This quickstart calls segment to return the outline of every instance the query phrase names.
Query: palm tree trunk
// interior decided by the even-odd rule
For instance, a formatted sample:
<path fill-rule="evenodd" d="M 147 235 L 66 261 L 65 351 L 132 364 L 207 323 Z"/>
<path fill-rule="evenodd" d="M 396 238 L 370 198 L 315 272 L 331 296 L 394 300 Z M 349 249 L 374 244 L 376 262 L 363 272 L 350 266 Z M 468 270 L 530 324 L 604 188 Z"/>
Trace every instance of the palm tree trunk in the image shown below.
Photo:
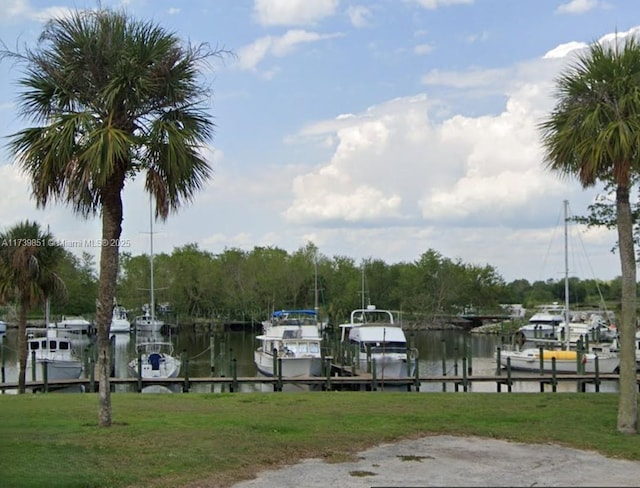
<path fill-rule="evenodd" d="M 635 344 L 636 322 L 636 264 L 633 237 L 633 220 L 629 197 L 629 189 L 625 186 L 618 186 L 616 203 L 617 207 L 617 223 L 622 275 L 621 320 L 619 324 L 620 344 L 620 362 L 619 399 L 617 423 L 618 432 L 633 434 L 637 433 L 638 419 Z"/>
<path fill-rule="evenodd" d="M 27 313 L 27 307 L 21 300 L 19 305 L 18 338 L 19 360 L 18 394 L 24 394 L 26 390 L 25 386 L 26 380 L 27 347 L 26 329 Z"/>
<path fill-rule="evenodd" d="M 112 318 L 117 276 L 119 263 L 119 241 L 121 234 L 122 210 L 122 202 L 121 195 L 122 181 L 119 185 L 112 185 L 102 191 L 102 242 L 100 262 L 100 280 L 97 316 L 97 339 L 98 355 L 96 376 L 99 382 L 99 424 L 102 428 L 111 426 L 112 421 L 111 410 L 110 377 L 111 366 L 109 334 Z"/>

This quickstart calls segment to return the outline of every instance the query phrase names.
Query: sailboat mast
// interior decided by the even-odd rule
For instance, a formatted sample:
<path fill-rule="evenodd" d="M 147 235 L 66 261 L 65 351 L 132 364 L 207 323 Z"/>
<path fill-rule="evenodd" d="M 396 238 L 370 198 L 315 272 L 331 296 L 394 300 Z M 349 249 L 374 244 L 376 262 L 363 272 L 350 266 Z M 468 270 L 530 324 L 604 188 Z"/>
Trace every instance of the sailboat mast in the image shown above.
<path fill-rule="evenodd" d="M 153 232 L 153 211 L 152 198 L 150 194 L 150 313 L 151 323 L 154 324 L 155 322 L 155 316 L 154 293 L 154 265 Z"/>
<path fill-rule="evenodd" d="M 564 200 L 564 239 L 565 277 L 565 335 L 566 349 L 569 350 L 570 348 L 569 305 L 569 274 L 568 251 L 568 200 Z"/>

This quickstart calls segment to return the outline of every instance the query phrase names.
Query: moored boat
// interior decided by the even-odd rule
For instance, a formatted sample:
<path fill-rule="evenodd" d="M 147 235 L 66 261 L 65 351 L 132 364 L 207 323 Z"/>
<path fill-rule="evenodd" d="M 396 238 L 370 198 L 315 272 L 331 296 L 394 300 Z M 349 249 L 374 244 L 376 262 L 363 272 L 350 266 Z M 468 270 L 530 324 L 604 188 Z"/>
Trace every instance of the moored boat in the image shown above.
<path fill-rule="evenodd" d="M 260 343 L 254 353 L 254 360 L 257 370 L 262 374 L 268 376 L 276 376 L 278 372 L 277 367 L 281 368 L 280 373 L 282 377 L 291 378 L 291 377 L 320 376 L 322 372 L 321 339 L 318 328 L 315 324 L 296 324 L 279 322 L 281 323 L 272 323 L 256 338 Z"/>
<path fill-rule="evenodd" d="M 596 367 L 599 373 L 618 373 L 620 360 L 618 355 L 606 350 L 582 353 L 575 350 L 553 350 L 537 348 L 527 348 L 520 351 L 500 351 L 498 359 L 502 368 L 509 367 L 513 370 L 534 372 L 579 374 L 584 373 L 596 373 Z"/>
<path fill-rule="evenodd" d="M 136 345 L 136 357 L 128 362 L 128 368 L 132 375 L 137 377 L 139 375 L 143 378 L 173 378 L 178 376 L 181 368 L 181 359 L 175 356 L 173 343 L 158 336 L 153 335 L 146 338 L 138 338 Z"/>
<path fill-rule="evenodd" d="M 27 340 L 27 370 L 28 378 L 32 379 L 31 372 L 35 370 L 35 381 L 44 381 L 44 373 L 43 369 L 46 368 L 47 380 L 59 380 L 76 379 L 81 376 L 83 369 L 82 360 L 76 356 L 73 350 L 71 340 L 63 337 L 56 337 L 50 334 L 43 336 L 29 337 Z"/>
<path fill-rule="evenodd" d="M 353 310 L 350 316 L 350 323 L 340 324 L 342 342 L 352 344 L 356 348 L 357 361 L 360 371 L 371 372 L 374 364 L 377 376 L 381 378 L 404 378 L 414 374 L 415 364 L 417 353 L 408 349 L 406 338 L 401 326 L 395 322 L 393 312 L 389 310 L 377 309 L 373 304 L 365 308 Z"/>

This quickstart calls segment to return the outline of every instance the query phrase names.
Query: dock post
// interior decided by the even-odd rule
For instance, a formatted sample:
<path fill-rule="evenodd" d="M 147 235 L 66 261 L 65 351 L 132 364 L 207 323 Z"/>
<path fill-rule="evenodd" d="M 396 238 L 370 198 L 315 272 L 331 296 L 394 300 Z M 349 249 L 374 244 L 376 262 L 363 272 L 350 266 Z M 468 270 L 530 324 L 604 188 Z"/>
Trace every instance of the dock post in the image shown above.
<path fill-rule="evenodd" d="M 472 356 L 473 358 L 472 348 L 468 348 L 467 351 L 467 371 L 468 375 L 472 375 Z"/>
<path fill-rule="evenodd" d="M 415 367 L 414 368 L 414 387 L 416 392 L 420 392 L 420 382 L 419 363 L 417 355 L 414 362 Z"/>
<path fill-rule="evenodd" d="M 189 377 L 189 359 L 188 354 L 186 350 L 184 350 L 182 354 L 184 369 L 183 393 L 188 393 L 190 388 Z"/>
<path fill-rule="evenodd" d="M 325 387 L 325 391 L 330 391 L 331 389 L 331 357 L 325 356 L 323 363 L 325 371 L 326 379 Z"/>
<path fill-rule="evenodd" d="M 544 373 L 544 350 L 542 346 L 540 346 L 538 350 L 539 356 L 539 369 L 540 375 L 543 375 Z"/>
<path fill-rule="evenodd" d="M 377 391 L 377 382 L 376 373 L 377 375 L 376 366 L 376 362 L 374 358 L 372 361 L 371 359 L 371 368 L 372 382 L 371 387 L 372 391 Z"/>
<path fill-rule="evenodd" d="M 36 382 L 36 357 L 35 350 L 31 350 L 31 371 L 32 381 Z"/>
<path fill-rule="evenodd" d="M 142 393 L 142 352 L 138 350 L 137 365 L 137 379 L 138 393 Z M 92 383 L 93 385 L 93 380 Z"/>
<path fill-rule="evenodd" d="M 238 388 L 237 375 L 237 360 L 234 356 L 234 358 L 232 358 L 231 370 L 232 368 L 232 382 L 230 391 L 232 392 L 236 392 Z"/>
<path fill-rule="evenodd" d="M 114 334 L 111 334 L 109 341 L 109 369 L 111 377 L 115 377 L 115 344 L 116 338 Z M 111 384 L 111 391 L 113 391 L 113 387 L 116 385 Z"/>
<path fill-rule="evenodd" d="M 557 375 L 556 364 L 556 359 L 554 356 L 552 359 L 552 392 L 557 392 L 557 380 L 556 373 Z"/>
<path fill-rule="evenodd" d="M 42 377 L 44 386 L 43 391 L 48 394 L 48 362 L 43 362 L 42 365 Z"/>
<path fill-rule="evenodd" d="M 0 372 L 1 382 L 4 383 L 6 382 L 5 364 L 4 343 L 4 339 L 5 335 L 2 335 L 2 337 L 0 337 Z M 4 394 L 6 390 L 2 389 L 2 394 Z"/>
<path fill-rule="evenodd" d="M 507 369 L 507 382 L 508 392 L 511 393 L 512 391 L 512 386 L 511 367 L 511 358 L 507 356 L 507 365 L 506 363 Z"/>
<path fill-rule="evenodd" d="M 371 344 L 367 344 L 366 349 L 366 356 L 367 368 L 366 372 L 368 373 L 372 373 L 372 367 L 371 348 Z"/>
<path fill-rule="evenodd" d="M 595 357 L 595 365 L 594 363 L 595 371 L 595 381 L 594 379 L 595 392 L 600 392 L 600 387 L 599 366 L 599 359 L 597 355 Z"/>
<path fill-rule="evenodd" d="M 282 392 L 283 391 L 283 387 L 282 358 L 278 358 L 277 370 L 278 376 L 278 391 Z"/>
<path fill-rule="evenodd" d="M 272 352 L 272 363 L 273 378 L 276 379 L 278 374 L 278 352 L 277 348 L 274 348 Z M 277 386 L 277 382 L 274 381 L 273 387 L 274 391 L 278 391 Z"/>
<path fill-rule="evenodd" d="M 442 373 L 443 377 L 447 375 L 446 370 L 446 343 L 444 339 L 441 341 L 442 351 Z M 443 380 L 442 387 L 442 391 L 446 393 L 447 389 L 446 382 L 444 381 Z"/>
<path fill-rule="evenodd" d="M 213 376 L 215 372 L 215 332 L 212 332 L 210 328 L 210 347 L 209 345 L 210 353 L 210 370 L 211 376 Z"/>
<path fill-rule="evenodd" d="M 468 382 L 466 364 L 467 359 L 468 358 L 464 357 L 462 358 L 463 378 L 462 383 L 463 387 L 463 391 L 466 392 L 468 391 Z"/>
<path fill-rule="evenodd" d="M 458 357 L 457 355 L 458 351 L 457 346 L 454 346 L 454 377 L 458 377 Z M 459 387 L 458 382 L 454 382 L 454 388 L 455 392 L 458 392 Z"/>

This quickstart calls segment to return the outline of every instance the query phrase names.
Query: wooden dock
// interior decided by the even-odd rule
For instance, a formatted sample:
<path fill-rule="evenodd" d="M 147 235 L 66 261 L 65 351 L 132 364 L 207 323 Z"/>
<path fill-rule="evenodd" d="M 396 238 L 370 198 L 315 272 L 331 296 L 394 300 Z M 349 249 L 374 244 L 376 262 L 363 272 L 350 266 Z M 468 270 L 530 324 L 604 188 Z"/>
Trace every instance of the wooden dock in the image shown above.
<path fill-rule="evenodd" d="M 495 383 L 497 392 L 505 390 L 510 393 L 514 384 L 519 382 L 538 383 L 541 391 L 555 391 L 558 384 L 573 381 L 578 387 L 577 391 L 585 391 L 585 385 L 594 384 L 596 393 L 601 383 L 607 381 L 619 381 L 619 374 L 565 374 L 559 375 L 526 373 L 514 375 L 460 375 L 450 376 L 446 375 L 397 378 L 376 378 L 368 372 L 352 376 L 300 377 L 292 378 L 262 377 L 201 377 L 161 378 L 110 378 L 111 385 L 128 385 L 137 386 L 138 392 L 149 385 L 181 386 L 182 392 L 187 393 L 192 385 L 207 384 L 224 386 L 229 392 L 240 391 L 240 385 L 247 384 L 271 385 L 274 391 L 282 391 L 283 385 L 305 385 L 314 386 L 322 390 L 342 390 L 346 389 L 376 391 L 383 390 L 385 386 L 405 386 L 408 391 L 420 391 L 420 385 L 424 383 L 439 383 L 443 385 L 443 391 L 447 391 L 447 386 L 453 386 L 454 391 L 470 391 L 473 383 Z M 98 382 L 87 378 L 80 378 L 71 380 L 50 380 L 46 384 L 42 381 L 27 381 L 25 387 L 30 391 L 48 391 L 77 386 L 89 392 L 97 391 Z M 0 391 L 18 389 L 18 382 L 0 383 Z M 637 375 L 637 382 L 640 387 L 640 375 Z"/>

